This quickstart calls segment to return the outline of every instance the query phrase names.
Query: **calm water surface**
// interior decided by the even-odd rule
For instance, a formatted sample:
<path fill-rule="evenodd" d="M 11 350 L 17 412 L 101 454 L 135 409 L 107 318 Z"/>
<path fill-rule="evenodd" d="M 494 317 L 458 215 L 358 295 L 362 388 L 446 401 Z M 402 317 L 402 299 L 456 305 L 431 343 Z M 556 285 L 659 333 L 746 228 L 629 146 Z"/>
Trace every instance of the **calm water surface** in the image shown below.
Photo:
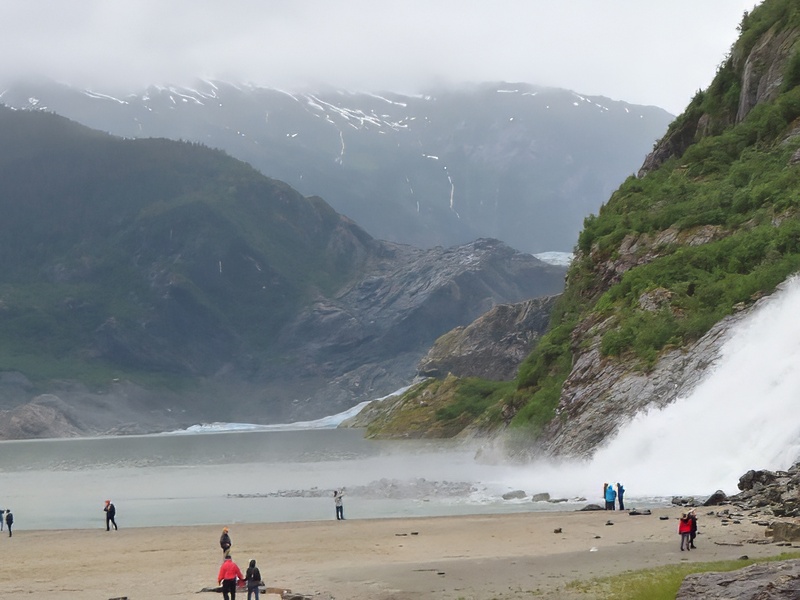
<path fill-rule="evenodd" d="M 518 485 L 519 467 L 478 464 L 474 449 L 449 441 L 372 441 L 363 439 L 362 431 L 348 429 L 248 432 L 0 442 L 0 507 L 13 509 L 18 530 L 104 527 L 103 501 L 110 498 L 117 507 L 117 522 L 123 527 L 288 521 L 333 519 L 332 488 L 346 486 L 345 517 L 366 518 L 487 513 L 569 509 L 584 506 L 585 502 L 566 504 L 533 503 L 529 500 L 503 501 L 502 494 Z M 528 494 L 545 490 L 527 490 Z"/>

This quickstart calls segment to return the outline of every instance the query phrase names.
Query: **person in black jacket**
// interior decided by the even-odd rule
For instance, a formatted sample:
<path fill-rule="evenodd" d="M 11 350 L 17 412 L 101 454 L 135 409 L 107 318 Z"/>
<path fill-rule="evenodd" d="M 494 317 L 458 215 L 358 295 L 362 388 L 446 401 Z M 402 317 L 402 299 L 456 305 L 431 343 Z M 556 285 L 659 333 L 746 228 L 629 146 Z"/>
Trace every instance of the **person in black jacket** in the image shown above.
<path fill-rule="evenodd" d="M 14 519 L 11 509 L 6 509 L 5 520 L 7 527 L 9 537 L 12 537 L 12 527 Z"/>
<path fill-rule="evenodd" d="M 116 510 L 114 504 L 110 500 L 106 500 L 104 510 L 106 514 L 106 525 L 107 531 L 110 531 L 110 525 L 113 524 L 115 530 L 119 529 L 115 521 L 115 516 Z"/>
<path fill-rule="evenodd" d="M 689 540 L 691 549 L 695 549 L 696 547 L 694 543 L 698 530 L 696 510 L 694 509 L 687 514 L 690 521 L 690 535 Z"/>
<path fill-rule="evenodd" d="M 220 539 L 220 546 L 222 550 L 223 554 L 223 559 L 230 556 L 232 543 L 231 539 L 229 535 L 229 531 L 227 527 L 224 527 Z"/>
<path fill-rule="evenodd" d="M 256 559 L 251 559 L 248 567 L 245 573 L 245 577 L 247 588 L 247 600 L 251 600 L 251 595 L 255 594 L 255 600 L 259 600 L 259 594 L 260 592 L 259 587 L 261 584 L 261 575 L 256 563 Z"/>

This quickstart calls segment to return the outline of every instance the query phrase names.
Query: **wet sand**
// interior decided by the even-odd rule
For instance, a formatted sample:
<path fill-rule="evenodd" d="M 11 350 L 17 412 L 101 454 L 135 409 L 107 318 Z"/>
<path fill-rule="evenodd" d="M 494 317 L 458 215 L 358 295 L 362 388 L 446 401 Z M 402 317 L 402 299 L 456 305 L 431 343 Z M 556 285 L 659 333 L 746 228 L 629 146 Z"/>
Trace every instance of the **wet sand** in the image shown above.
<path fill-rule="evenodd" d="M 740 524 L 723 525 L 721 518 L 706 515 L 709 509 L 698 509 L 699 531 L 696 551 L 680 552 L 677 525 L 680 508 L 658 509 L 648 516 L 631 516 L 624 512 L 539 512 L 499 515 L 278 523 L 181 527 L 135 528 L 107 532 L 99 518 L 97 530 L 17 531 L 11 539 L 4 531 L 0 537 L 2 597 L 25 594 L 56 599 L 163 598 L 186 599 L 221 598 L 221 594 L 196 592 L 215 584 L 222 555 L 218 543 L 222 526 L 229 526 L 233 542 L 232 557 L 244 572 L 251 557 L 256 559 L 266 584 L 325 600 L 407 600 L 424 598 L 478 600 L 540 597 L 569 599 L 575 597 L 567 583 L 684 561 L 698 562 L 775 555 L 787 548 L 753 542 L 764 539 L 764 528 L 743 517 Z"/>

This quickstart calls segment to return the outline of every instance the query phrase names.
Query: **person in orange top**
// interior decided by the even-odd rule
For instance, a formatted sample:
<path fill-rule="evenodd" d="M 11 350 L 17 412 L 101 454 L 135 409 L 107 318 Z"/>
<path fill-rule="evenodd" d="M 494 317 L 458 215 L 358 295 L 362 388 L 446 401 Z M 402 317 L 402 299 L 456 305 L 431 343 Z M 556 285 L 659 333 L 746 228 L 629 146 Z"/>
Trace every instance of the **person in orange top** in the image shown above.
<path fill-rule="evenodd" d="M 218 582 L 222 587 L 222 592 L 224 600 L 235 600 L 237 579 L 245 579 L 239 567 L 235 564 L 230 556 L 226 556 L 220 568 L 218 575 Z"/>

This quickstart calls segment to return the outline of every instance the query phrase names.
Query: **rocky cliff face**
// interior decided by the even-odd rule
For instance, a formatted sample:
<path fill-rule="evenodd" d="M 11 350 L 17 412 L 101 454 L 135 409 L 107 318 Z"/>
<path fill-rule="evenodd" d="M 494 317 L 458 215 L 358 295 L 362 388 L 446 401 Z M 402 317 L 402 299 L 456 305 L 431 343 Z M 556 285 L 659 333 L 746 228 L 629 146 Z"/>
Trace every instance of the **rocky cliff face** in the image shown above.
<path fill-rule="evenodd" d="M 776 23 L 760 36 L 752 47 L 737 47 L 721 68 L 740 74 L 739 79 L 740 92 L 735 109 L 721 115 L 713 115 L 695 110 L 690 106 L 686 113 L 673 123 L 666 134 L 646 158 L 638 173 L 639 178 L 653 171 L 672 157 L 680 157 L 689 146 L 710 132 L 743 121 L 753 108 L 759 104 L 775 99 L 780 92 L 789 60 L 800 37 L 800 31 L 796 28 L 784 28 L 781 23 Z"/>
<path fill-rule="evenodd" d="M 328 381 L 305 400 L 295 403 L 288 418 L 301 414 L 302 407 L 319 406 L 314 412 L 321 416 L 348 408 L 362 400 L 382 396 L 409 384 L 413 378 L 417 363 L 438 337 L 452 328 L 466 325 L 479 318 L 483 324 L 494 320 L 480 316 L 487 311 L 504 316 L 504 322 L 517 326 L 483 349 L 479 343 L 490 341 L 485 334 L 473 337 L 473 357 L 464 356 L 470 351 L 462 345 L 462 363 L 475 363 L 503 346 L 502 354 L 486 364 L 486 371 L 507 373 L 516 368 L 513 361 L 503 361 L 503 355 L 523 356 L 547 321 L 547 309 L 552 303 L 551 295 L 559 291 L 563 284 L 564 268 L 546 264 L 531 256 L 518 253 L 496 240 L 479 240 L 469 244 L 447 249 L 422 250 L 408 246 L 385 243 L 382 250 L 360 278 L 333 297 L 321 298 L 286 326 L 280 337 L 286 355 L 301 366 L 307 377 Z M 516 308 L 503 308 L 508 303 L 542 296 L 546 299 L 532 300 Z M 523 334 L 522 322 L 535 328 Z M 470 326 L 470 333 L 483 328 L 479 324 Z M 488 330 L 497 330 L 496 325 L 488 325 Z"/>
<path fill-rule="evenodd" d="M 545 296 L 514 304 L 498 305 L 467 326 L 455 328 L 440 337 L 419 364 L 417 369 L 419 376 L 440 378 L 450 374 L 460 377 L 478 377 L 498 381 L 510 380 L 514 377 L 521 362 L 530 352 L 534 344 L 546 330 L 550 320 L 550 314 L 557 296 Z"/>

